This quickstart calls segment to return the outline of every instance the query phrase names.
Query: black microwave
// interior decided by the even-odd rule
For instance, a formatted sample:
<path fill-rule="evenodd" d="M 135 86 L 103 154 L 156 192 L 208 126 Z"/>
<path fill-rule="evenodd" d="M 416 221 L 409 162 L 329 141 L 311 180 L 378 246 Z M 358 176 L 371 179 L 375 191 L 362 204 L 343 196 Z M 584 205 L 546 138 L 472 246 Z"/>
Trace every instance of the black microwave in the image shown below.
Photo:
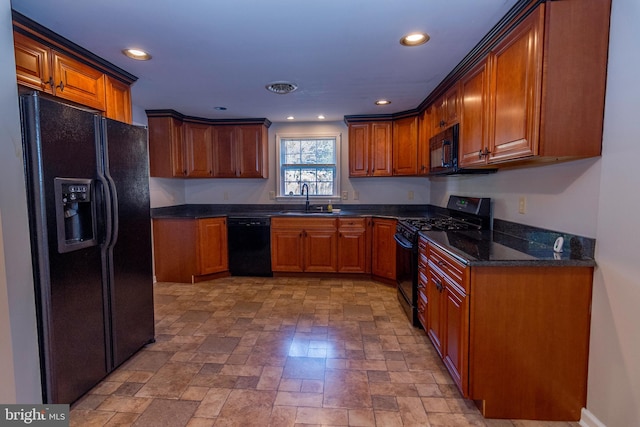
<path fill-rule="evenodd" d="M 471 169 L 459 168 L 459 124 L 455 124 L 430 138 L 430 158 L 429 175 L 443 175 L 466 174 L 486 174 L 496 172 L 496 168 Z"/>
<path fill-rule="evenodd" d="M 430 161 L 429 174 L 434 175 L 449 174 L 455 172 L 458 168 L 458 145 L 459 125 L 456 124 L 433 136 L 430 140 Z"/>

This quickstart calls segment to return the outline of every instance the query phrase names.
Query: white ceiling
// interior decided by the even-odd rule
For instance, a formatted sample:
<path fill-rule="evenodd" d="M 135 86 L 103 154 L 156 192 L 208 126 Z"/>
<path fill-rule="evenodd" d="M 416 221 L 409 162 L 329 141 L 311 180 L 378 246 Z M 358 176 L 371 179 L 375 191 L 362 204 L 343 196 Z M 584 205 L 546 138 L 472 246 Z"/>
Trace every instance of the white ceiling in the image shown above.
<path fill-rule="evenodd" d="M 345 115 L 389 114 L 416 108 L 426 97 L 517 1 L 510 0 L 141 0 L 10 0 L 14 9 L 44 26 L 138 77 L 132 89 L 133 104 L 144 109 L 173 109 L 186 115 L 208 118 L 267 118 L 273 122 L 282 122 L 292 114 L 299 121 L 315 121 L 320 113 L 329 121 L 342 120 Z M 405 48 L 398 41 L 403 35 L 414 31 L 427 32 L 432 38 L 426 45 Z M 285 95 L 269 93 L 264 86 L 275 81 L 291 81 L 299 86 L 298 91 Z M 147 50 L 153 57 L 152 61 L 138 62 L 121 55 L 121 49 L 135 47 Z M 393 104 L 382 107 L 373 104 L 378 98 L 388 98 Z M 226 111 L 215 111 L 216 106 L 227 107 Z"/>

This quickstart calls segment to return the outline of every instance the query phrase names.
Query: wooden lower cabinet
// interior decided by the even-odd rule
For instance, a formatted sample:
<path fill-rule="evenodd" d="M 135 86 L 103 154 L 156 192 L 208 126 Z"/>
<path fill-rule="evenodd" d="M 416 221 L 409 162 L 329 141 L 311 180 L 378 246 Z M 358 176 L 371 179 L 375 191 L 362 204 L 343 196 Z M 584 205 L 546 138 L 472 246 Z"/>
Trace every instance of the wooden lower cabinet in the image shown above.
<path fill-rule="evenodd" d="M 371 234 L 369 231 L 371 222 L 370 218 L 340 218 L 338 221 L 338 272 L 343 273 L 370 273 L 371 269 Z"/>
<path fill-rule="evenodd" d="M 372 228 L 372 275 L 377 277 L 394 281 L 396 280 L 396 243 L 394 237 L 396 230 L 397 220 L 393 219 L 378 218 L 374 218 Z"/>
<path fill-rule="evenodd" d="M 316 218 L 289 218 L 273 217 L 271 224 L 271 237 L 272 271 L 277 272 L 301 273 L 306 272 L 331 273 L 371 273 L 371 238 L 370 227 L 371 219 L 367 217 Z"/>
<path fill-rule="evenodd" d="M 338 267 L 338 251 L 337 220 L 333 218 L 290 218 L 274 217 L 271 221 L 271 241 L 272 271 L 277 272 L 336 272 Z"/>
<path fill-rule="evenodd" d="M 226 218 L 184 219 L 166 218 L 168 219 L 156 218 L 153 222 L 153 229 L 155 276 L 157 281 L 165 281 L 187 283 L 192 283 L 207 279 L 209 275 L 228 272 L 227 231 Z"/>
<path fill-rule="evenodd" d="M 475 401 L 484 416 L 490 418 L 523 419 L 558 421 L 579 420 L 586 401 L 591 296 L 593 267 L 465 266 L 443 249 L 428 242 L 420 247 L 420 253 L 427 257 L 426 278 L 426 326 L 425 330 L 463 396 Z"/>

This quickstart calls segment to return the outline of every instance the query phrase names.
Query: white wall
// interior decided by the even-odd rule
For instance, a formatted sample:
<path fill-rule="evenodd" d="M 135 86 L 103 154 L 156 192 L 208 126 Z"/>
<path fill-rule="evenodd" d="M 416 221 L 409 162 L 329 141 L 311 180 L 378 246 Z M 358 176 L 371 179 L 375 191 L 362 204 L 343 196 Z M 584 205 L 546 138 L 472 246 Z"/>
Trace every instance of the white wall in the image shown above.
<path fill-rule="evenodd" d="M 269 191 L 276 191 L 276 134 L 311 134 L 334 133 L 342 135 L 341 146 L 341 162 L 340 179 L 341 191 L 348 191 L 348 200 L 340 200 L 340 204 L 426 204 L 429 200 L 429 181 L 425 178 L 357 178 L 353 179 L 348 177 L 348 130 L 345 122 L 329 122 L 325 123 L 274 123 L 269 129 L 269 179 L 206 179 L 184 180 L 186 203 L 203 204 L 209 203 L 220 204 L 260 204 L 283 203 L 269 199 Z M 172 192 L 164 183 L 157 183 L 163 187 L 163 192 Z M 155 207 L 160 202 L 153 199 L 154 194 L 152 193 L 152 203 Z M 409 200 L 409 192 L 413 192 L 413 199 Z M 354 200 L 356 191 L 358 195 L 358 200 Z"/>
<path fill-rule="evenodd" d="M 636 0 L 613 0 L 609 57 L 608 79 L 601 180 L 597 231 L 596 258 L 599 265 L 595 275 L 592 314 L 592 328 L 587 409 L 598 419 L 609 427 L 640 426 L 640 258 L 638 250 L 640 239 L 639 215 L 640 209 L 640 176 L 638 165 L 640 154 L 640 119 L 640 91 L 636 72 L 640 66 L 640 50 L 637 45 L 640 40 L 640 2 Z"/>
<path fill-rule="evenodd" d="M 0 153 L 0 251 L 0 403 L 41 403 L 39 366 L 33 283 L 24 181 L 21 138 L 16 81 L 10 4 L 9 0 L 0 0 Z"/>
<path fill-rule="evenodd" d="M 440 206 L 446 206 L 449 195 L 453 194 L 492 198 L 493 217 L 501 219 L 594 238 L 596 234 L 596 227 L 600 181 L 600 159 L 586 159 L 550 165 L 510 170 L 501 170 L 494 174 L 444 177 L 431 180 L 431 203 Z M 519 197 L 525 197 L 525 214 L 519 214 Z"/>

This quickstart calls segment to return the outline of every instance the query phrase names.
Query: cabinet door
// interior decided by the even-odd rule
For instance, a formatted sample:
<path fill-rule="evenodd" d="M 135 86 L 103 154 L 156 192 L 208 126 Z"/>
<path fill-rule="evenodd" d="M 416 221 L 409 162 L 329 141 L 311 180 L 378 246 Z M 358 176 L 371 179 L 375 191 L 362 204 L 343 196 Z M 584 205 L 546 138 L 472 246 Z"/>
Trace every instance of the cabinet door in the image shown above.
<path fill-rule="evenodd" d="M 190 177 L 212 177 L 212 149 L 211 126 L 202 124 L 190 123 L 184 123 L 184 129 L 186 164 L 186 175 Z"/>
<path fill-rule="evenodd" d="M 266 128 L 262 125 L 242 125 L 236 127 L 236 162 L 237 176 L 244 178 L 267 178 L 268 175 L 267 160 L 266 154 L 268 137 L 266 134 Z"/>
<path fill-rule="evenodd" d="M 418 126 L 418 175 L 429 175 L 430 155 L 430 150 L 429 141 L 435 132 L 433 124 L 434 120 L 434 107 L 428 107 L 419 118 Z"/>
<path fill-rule="evenodd" d="M 212 218 L 206 219 L 198 220 L 198 256 L 197 254 L 198 264 L 197 273 L 200 275 L 210 274 L 228 270 L 227 232 L 226 221 L 224 218 Z"/>
<path fill-rule="evenodd" d="M 35 89 L 47 92 L 52 93 L 53 74 L 51 68 L 50 49 L 19 33 L 14 32 L 14 43 L 17 78 L 17 83 Z"/>
<path fill-rule="evenodd" d="M 106 117 L 123 122 L 131 124 L 132 120 L 132 115 L 130 89 L 129 85 L 125 84 L 108 76 L 106 78 Z"/>
<path fill-rule="evenodd" d="M 487 97 L 489 88 L 487 62 L 484 61 L 462 78 L 460 83 L 461 95 L 461 113 L 459 143 L 459 166 L 466 166 L 483 165 L 487 163 L 487 155 L 484 150 L 488 148 L 488 101 Z"/>
<path fill-rule="evenodd" d="M 357 219 L 340 219 L 338 231 L 338 272 L 351 273 L 366 273 L 370 272 L 369 262 L 370 256 L 370 242 L 368 236 L 367 219 Z"/>
<path fill-rule="evenodd" d="M 319 230 L 314 229 L 304 230 L 304 252 L 305 256 L 304 269 L 307 272 L 336 272 L 338 263 L 337 258 L 338 247 L 337 246 L 337 233 L 335 229 Z"/>
<path fill-rule="evenodd" d="M 372 270 L 373 275 L 392 280 L 396 280 L 396 243 L 394 237 L 396 229 L 396 221 L 385 219 L 373 219 Z"/>
<path fill-rule="evenodd" d="M 459 92 L 458 85 L 456 84 L 447 90 L 447 92 L 437 100 L 433 104 L 435 111 L 435 118 L 434 125 L 439 131 L 443 130 L 459 121 Z"/>
<path fill-rule="evenodd" d="M 370 124 L 366 123 L 349 124 L 349 175 L 352 177 L 358 177 L 367 176 L 369 173 L 369 166 L 370 130 Z"/>
<path fill-rule="evenodd" d="M 303 272 L 303 231 L 299 229 L 277 229 L 271 228 L 271 246 L 272 270 L 279 272 Z"/>
<path fill-rule="evenodd" d="M 417 126 L 417 117 L 411 117 L 395 120 L 393 126 L 393 175 L 417 175 L 417 141 L 418 137 Z"/>
<path fill-rule="evenodd" d="M 213 137 L 213 177 L 226 178 L 236 177 L 237 173 L 236 164 L 235 143 L 236 135 L 235 126 L 211 126 Z"/>
<path fill-rule="evenodd" d="M 536 155 L 540 120 L 540 103 L 541 91 L 544 8 L 539 8 L 527 18 L 490 52 L 489 58 L 491 70 L 491 87 L 490 116 L 492 120 L 490 130 L 490 147 L 489 162 L 494 162 Z"/>
<path fill-rule="evenodd" d="M 182 121 L 172 117 L 148 117 L 150 177 L 186 177 L 186 168 L 184 156 L 184 152 L 183 125 Z"/>
<path fill-rule="evenodd" d="M 444 299 L 443 296 L 444 283 L 441 277 L 434 273 L 433 268 L 427 268 L 427 274 L 428 278 L 426 286 L 427 308 L 427 334 L 441 358 L 443 355 L 443 345 L 444 345 L 442 309 Z"/>
<path fill-rule="evenodd" d="M 443 360 L 456 384 L 465 397 L 468 395 L 468 312 L 468 304 L 466 296 L 463 291 L 448 282 L 445 287 L 443 306 L 444 310 L 443 317 L 444 328 L 443 333 L 447 336 L 444 340 L 445 344 L 443 356 Z"/>
<path fill-rule="evenodd" d="M 101 111 L 106 111 L 105 90 L 105 75 L 101 72 L 72 58 L 55 51 L 52 51 L 53 64 L 54 94 L 59 97 L 97 109 Z"/>
<path fill-rule="evenodd" d="M 370 157 L 369 162 L 371 169 L 369 176 L 392 176 L 392 170 L 393 142 L 392 125 L 392 121 L 385 121 L 383 122 L 375 122 L 371 123 Z"/>

